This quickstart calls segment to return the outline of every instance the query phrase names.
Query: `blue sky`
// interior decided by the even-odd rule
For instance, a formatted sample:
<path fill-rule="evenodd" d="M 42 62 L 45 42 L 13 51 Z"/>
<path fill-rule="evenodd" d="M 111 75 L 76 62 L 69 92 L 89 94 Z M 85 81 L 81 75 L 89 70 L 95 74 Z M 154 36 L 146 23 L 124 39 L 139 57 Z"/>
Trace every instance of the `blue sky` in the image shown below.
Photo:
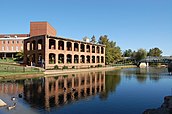
<path fill-rule="evenodd" d="M 109 39 L 117 42 L 117 45 L 120 46 L 122 51 L 129 49 L 136 50 L 140 48 L 143 48 L 147 50 L 151 48 L 158 47 L 163 51 L 163 55 L 172 55 L 172 0 L 26 0 L 0 0 L 0 34 L 9 33 L 29 33 L 30 21 L 46 21 L 50 23 L 57 31 L 57 36 L 61 36 L 75 39 L 80 40 L 86 36 L 91 37 L 95 34 L 97 41 L 101 35 L 108 35 Z"/>

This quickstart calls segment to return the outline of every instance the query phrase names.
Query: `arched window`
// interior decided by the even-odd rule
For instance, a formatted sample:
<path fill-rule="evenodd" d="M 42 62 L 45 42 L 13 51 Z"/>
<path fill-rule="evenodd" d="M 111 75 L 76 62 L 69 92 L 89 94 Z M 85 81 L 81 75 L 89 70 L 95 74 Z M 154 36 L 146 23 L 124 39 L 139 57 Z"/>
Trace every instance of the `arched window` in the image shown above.
<path fill-rule="evenodd" d="M 83 44 L 81 44 L 81 52 L 85 52 L 85 45 Z"/>
<path fill-rule="evenodd" d="M 90 45 L 87 45 L 86 47 L 86 51 L 89 52 L 90 52 Z"/>
<path fill-rule="evenodd" d="M 86 56 L 82 55 L 81 54 L 80 63 L 85 63 L 85 57 Z"/>
<path fill-rule="evenodd" d="M 64 54 L 59 54 L 58 57 L 58 63 L 64 63 Z"/>
<path fill-rule="evenodd" d="M 72 56 L 73 55 L 69 54 L 67 56 L 67 63 L 72 63 Z"/>
<path fill-rule="evenodd" d="M 90 56 L 88 55 L 87 54 L 86 59 L 87 63 L 90 63 Z"/>
<path fill-rule="evenodd" d="M 58 49 L 60 50 L 64 50 L 64 41 L 58 41 Z"/>
<path fill-rule="evenodd" d="M 74 55 L 74 63 L 79 63 L 79 56 L 78 55 Z"/>
<path fill-rule="evenodd" d="M 49 64 L 55 64 L 56 62 L 56 55 L 54 53 L 50 53 L 49 56 Z"/>
<path fill-rule="evenodd" d="M 79 43 L 74 43 L 74 51 L 79 51 L 78 44 Z"/>
<path fill-rule="evenodd" d="M 53 39 L 49 39 L 49 49 L 56 49 L 56 43 L 54 42 L 57 42 Z"/>
<path fill-rule="evenodd" d="M 95 56 L 92 56 L 92 63 L 95 63 Z"/>
<path fill-rule="evenodd" d="M 67 51 L 72 51 L 72 43 L 71 42 L 67 42 Z"/>

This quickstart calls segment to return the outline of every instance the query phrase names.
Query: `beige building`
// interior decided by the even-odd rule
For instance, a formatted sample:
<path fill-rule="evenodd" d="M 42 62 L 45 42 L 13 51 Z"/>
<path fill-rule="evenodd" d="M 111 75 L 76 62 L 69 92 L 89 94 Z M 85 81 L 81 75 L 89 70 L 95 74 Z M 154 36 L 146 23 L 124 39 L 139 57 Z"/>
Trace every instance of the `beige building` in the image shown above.
<path fill-rule="evenodd" d="M 0 58 L 9 58 L 7 57 L 11 58 L 15 57 L 15 56 L 17 52 L 21 52 L 23 49 L 23 43 L 24 39 L 25 39 L 29 38 L 29 34 L 1 34 L 0 37 Z"/>
<path fill-rule="evenodd" d="M 57 65 L 60 69 L 61 68 L 65 66 L 71 68 L 95 67 L 99 65 L 105 66 L 105 45 L 97 44 L 95 44 L 90 42 L 75 40 L 67 38 L 64 38 L 56 36 L 56 30 L 46 22 L 36 22 L 36 23 L 31 23 L 31 27 L 34 24 L 34 29 L 35 27 L 38 32 L 33 33 L 33 35 L 29 38 L 24 40 L 24 61 L 25 65 L 42 67 L 46 69 L 53 68 Z"/>

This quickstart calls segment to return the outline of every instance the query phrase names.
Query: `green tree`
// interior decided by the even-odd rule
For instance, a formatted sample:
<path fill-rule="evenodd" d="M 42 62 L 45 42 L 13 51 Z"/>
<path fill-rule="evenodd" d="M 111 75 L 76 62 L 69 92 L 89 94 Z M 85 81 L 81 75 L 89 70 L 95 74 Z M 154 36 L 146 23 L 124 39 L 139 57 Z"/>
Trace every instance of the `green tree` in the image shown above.
<path fill-rule="evenodd" d="M 17 52 L 15 61 L 23 61 L 24 56 L 24 52 L 22 51 L 18 52 Z"/>
<path fill-rule="evenodd" d="M 162 53 L 162 52 L 159 48 L 155 47 L 157 48 L 153 48 L 149 50 L 148 55 L 149 56 L 160 57 Z"/>
<path fill-rule="evenodd" d="M 108 36 L 106 35 L 103 36 L 100 36 L 98 43 L 101 44 L 106 45 L 105 56 L 106 65 L 107 64 L 113 63 L 118 61 L 121 60 L 121 54 L 122 56 L 121 51 L 119 46 L 116 46 L 116 42 L 112 41 L 109 41 Z"/>
<path fill-rule="evenodd" d="M 141 48 L 142 49 L 138 49 L 138 50 L 135 54 L 135 58 L 137 62 L 141 60 L 141 59 L 145 59 L 147 57 L 147 53 L 146 50 Z"/>
<path fill-rule="evenodd" d="M 130 49 L 126 50 L 123 52 L 123 57 L 131 57 L 132 55 L 132 50 Z"/>
<path fill-rule="evenodd" d="M 94 35 L 91 37 L 91 41 L 89 42 L 96 43 L 96 39 Z"/>

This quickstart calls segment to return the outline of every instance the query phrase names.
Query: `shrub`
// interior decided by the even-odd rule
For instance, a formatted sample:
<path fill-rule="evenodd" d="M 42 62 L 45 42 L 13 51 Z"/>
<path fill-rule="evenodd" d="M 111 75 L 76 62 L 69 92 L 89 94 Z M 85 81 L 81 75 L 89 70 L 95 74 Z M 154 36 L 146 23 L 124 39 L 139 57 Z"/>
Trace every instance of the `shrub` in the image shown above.
<path fill-rule="evenodd" d="M 101 63 L 100 65 L 99 63 L 97 67 L 102 67 Z"/>
<path fill-rule="evenodd" d="M 55 64 L 54 69 L 58 69 L 58 65 L 56 65 Z"/>
<path fill-rule="evenodd" d="M 68 69 L 68 66 L 63 66 L 62 70 L 63 69 Z"/>

